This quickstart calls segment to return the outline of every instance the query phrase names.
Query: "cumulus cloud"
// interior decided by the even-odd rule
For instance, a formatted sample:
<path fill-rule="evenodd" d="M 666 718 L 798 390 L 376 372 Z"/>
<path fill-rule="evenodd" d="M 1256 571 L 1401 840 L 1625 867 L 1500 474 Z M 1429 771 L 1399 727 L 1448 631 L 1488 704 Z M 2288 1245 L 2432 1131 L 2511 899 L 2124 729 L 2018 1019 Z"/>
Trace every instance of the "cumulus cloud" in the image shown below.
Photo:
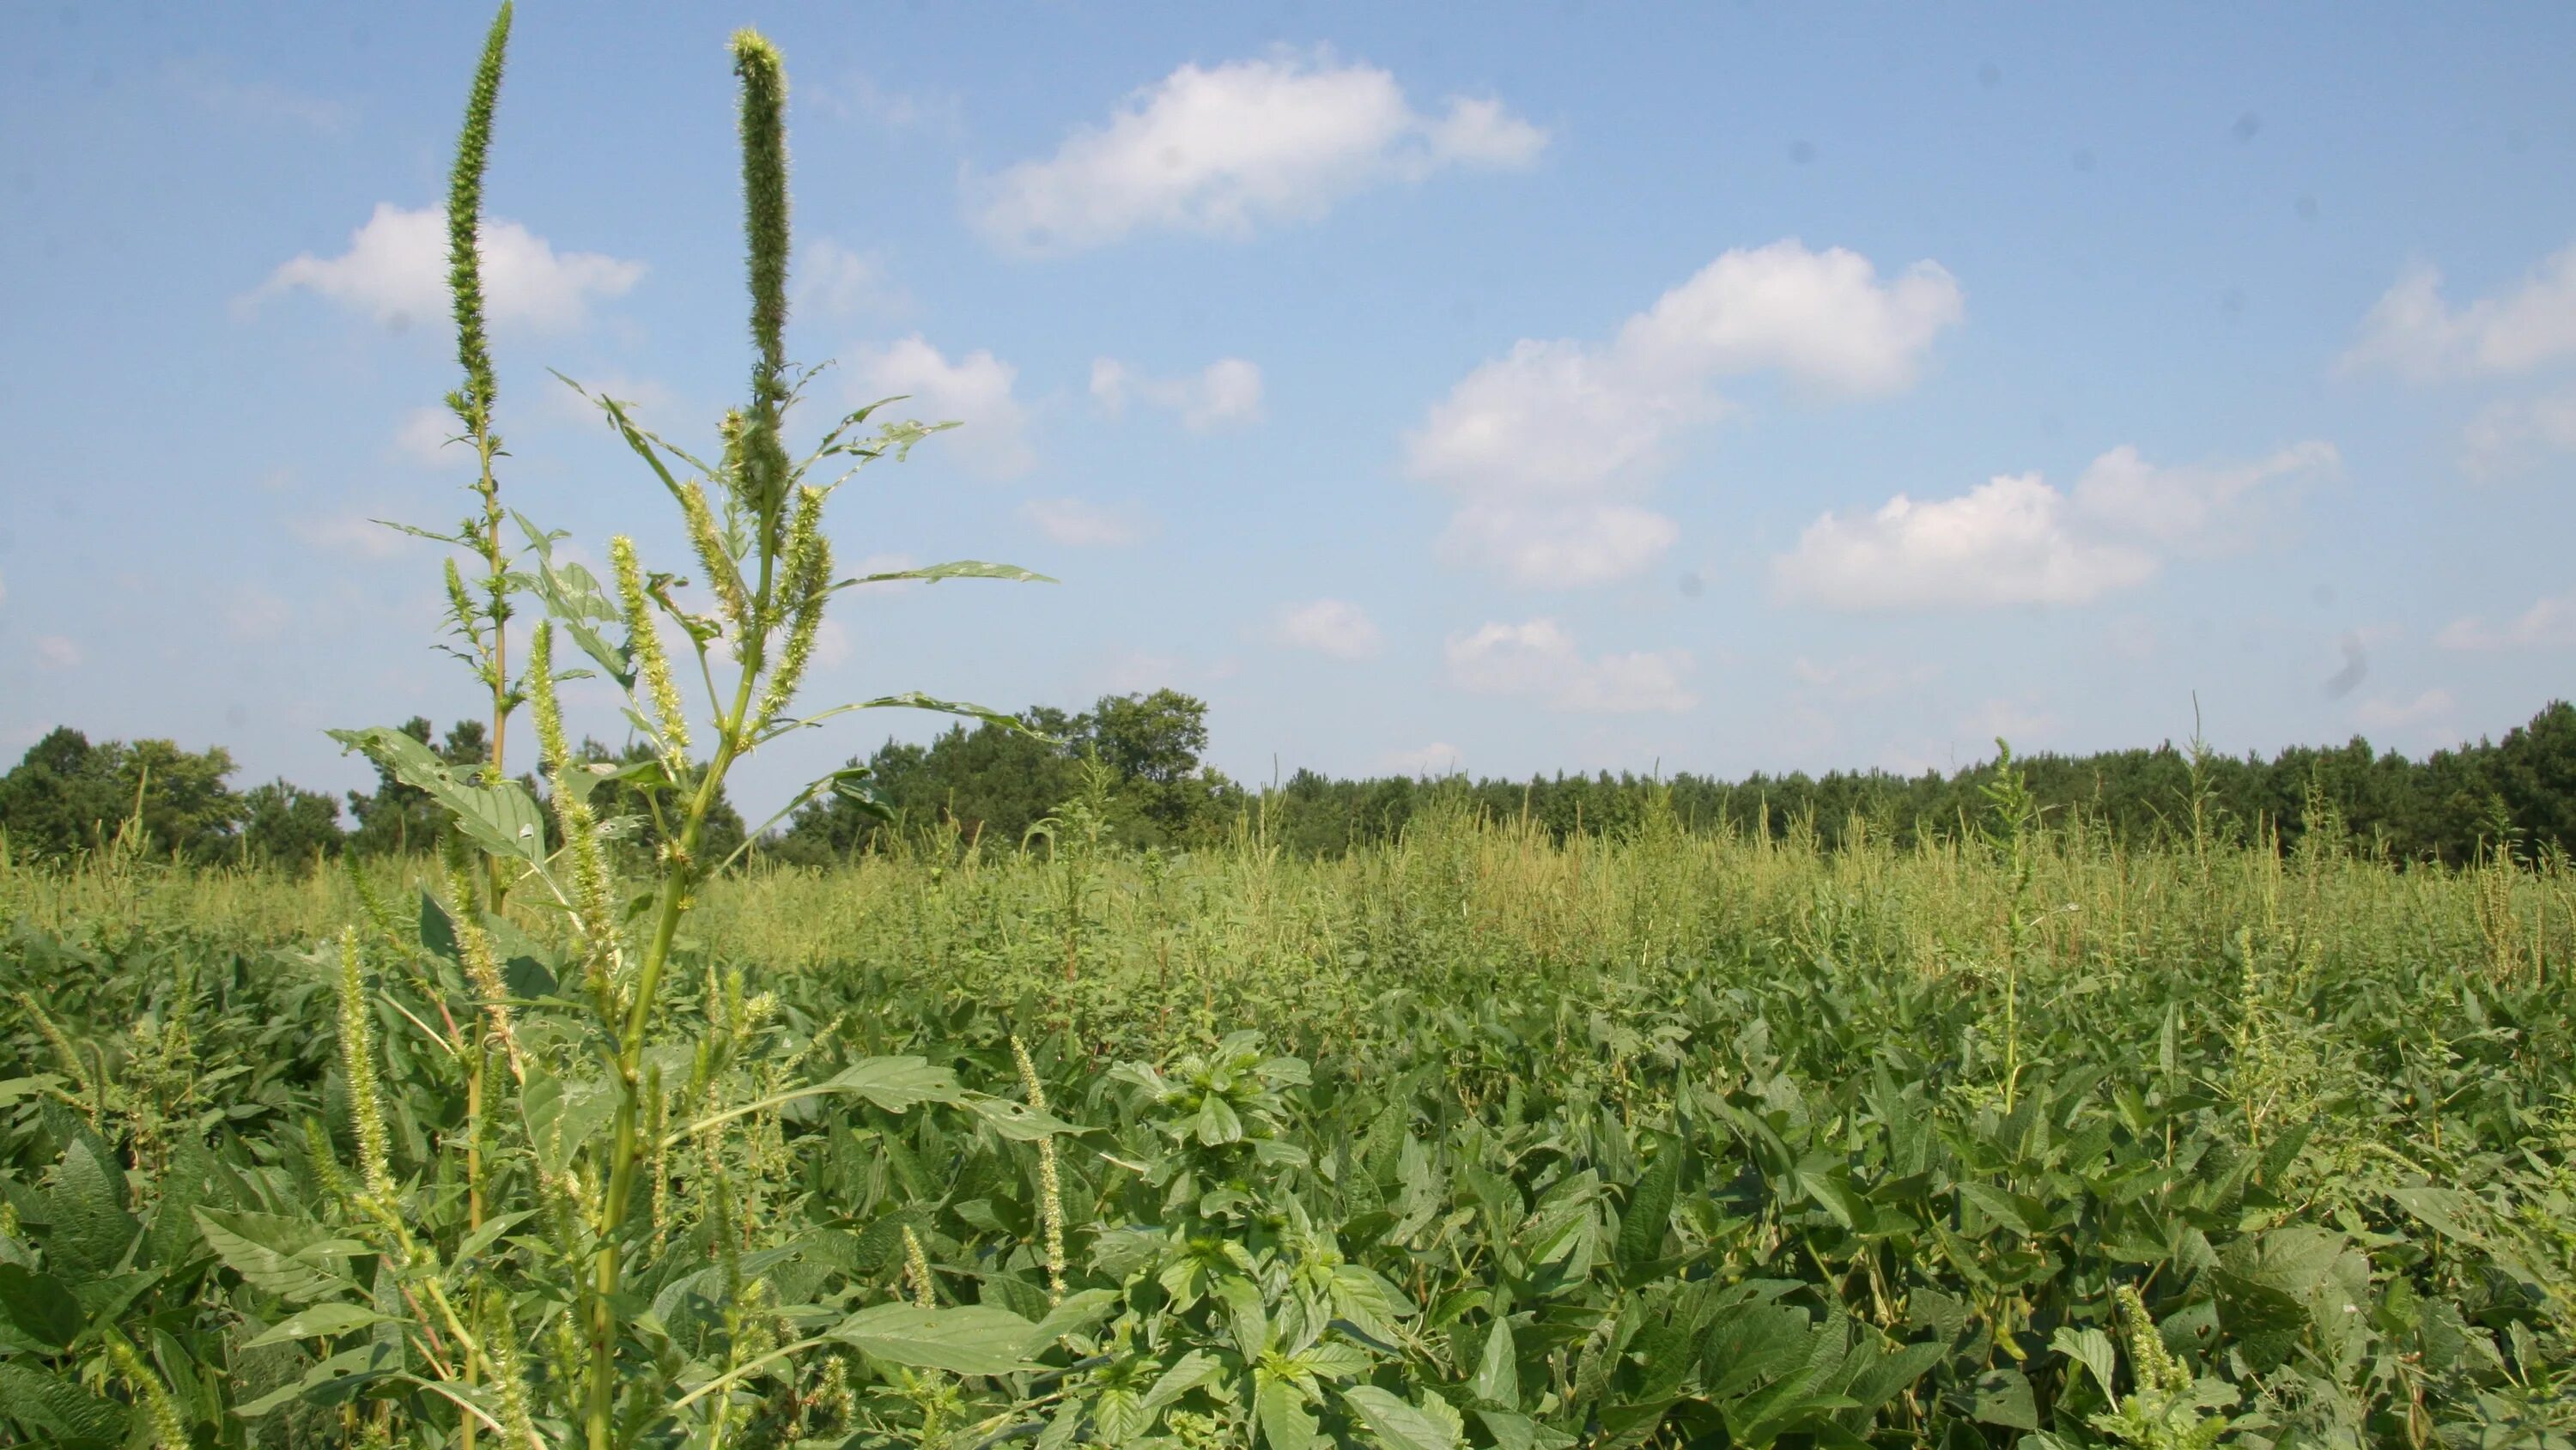
<path fill-rule="evenodd" d="M 1021 507 L 1019 514 L 1053 542 L 1070 547 L 1101 547 L 1125 545 L 1136 541 L 1143 534 L 1143 525 L 1131 518 L 1074 498 L 1032 500 Z"/>
<path fill-rule="evenodd" d="M 2495 477 L 2527 468 L 2549 454 L 2576 452 L 2576 389 L 2538 397 L 2498 401 L 2480 409 L 2463 432 L 2462 470 L 2475 478 Z"/>
<path fill-rule="evenodd" d="M 397 330 L 416 324 L 435 325 L 449 313 L 446 219 L 438 208 L 407 209 L 380 202 L 368 222 L 353 233 L 349 250 L 331 259 L 302 254 L 280 266 L 245 302 L 252 305 L 285 292 L 307 290 Z M 521 325 L 544 331 L 569 331 L 583 326 L 594 303 L 624 295 L 645 275 L 645 264 L 594 253 L 557 253 L 551 244 L 513 221 L 487 219 L 482 226 L 481 249 L 487 318 L 497 326 Z"/>
<path fill-rule="evenodd" d="M 1647 568 L 1679 534 L 1671 520 L 1643 505 L 1679 436 L 1722 415 L 1728 406 L 1713 386 L 1724 378 L 1774 371 L 1803 386 L 1845 395 L 1883 394 L 1909 385 L 1934 338 L 1963 315 L 1961 291 L 1946 271 L 1927 261 L 1884 279 L 1868 259 L 1840 248 L 1814 252 L 1794 239 L 1724 254 L 1625 322 L 1608 342 L 1524 339 L 1456 384 L 1405 439 L 1407 472 L 1454 495 L 1461 504 L 1441 547 L 1447 556 L 1494 567 L 1515 582 L 1531 585 L 1597 585 Z"/>
<path fill-rule="evenodd" d="M 59 635 L 42 635 L 31 641 L 37 658 L 42 665 L 57 669 L 75 668 L 82 662 L 83 654 L 77 643 L 67 637 Z"/>
<path fill-rule="evenodd" d="M 966 426 L 939 439 L 935 447 L 953 452 L 973 470 L 994 477 L 1011 477 L 1028 471 L 1036 459 L 1024 436 L 1025 413 L 1014 395 L 1016 368 L 982 349 L 952 361 L 916 333 L 888 347 L 861 349 L 849 364 L 865 401 L 900 394 L 909 400 L 893 414 L 909 414 L 924 421 L 961 420 Z"/>
<path fill-rule="evenodd" d="M 2411 265 L 2367 314 L 2340 364 L 2346 371 L 2387 370 L 2421 381 L 2447 376 L 2518 373 L 2576 353 L 2576 246 L 2550 256 L 2510 291 L 2455 307 L 2444 298 L 2441 272 L 2427 263 Z"/>
<path fill-rule="evenodd" d="M 1548 134 L 1490 100 L 1454 99 L 1437 116 L 1418 112 L 1390 73 L 1362 63 L 1341 64 L 1326 52 L 1283 53 L 1210 67 L 1189 64 L 1130 96 L 1105 124 L 1076 130 L 1048 159 L 1027 161 L 967 184 L 974 223 L 997 247 L 1029 255 L 1101 246 L 1147 228 L 1234 237 L 1247 236 L 1263 225 L 1316 220 L 1349 196 L 1375 185 L 1420 179 L 1452 167 L 1512 168 L 1530 165 L 1544 148 Z"/>
<path fill-rule="evenodd" d="M 2494 627 L 2475 615 L 2454 621 L 2437 635 L 2436 643 L 2447 650 L 2486 651 L 2534 648 L 2555 648 L 2576 645 L 2576 592 L 2541 598 L 2513 620 Z"/>
<path fill-rule="evenodd" d="M 1472 693 L 1534 697 L 1553 710 L 1588 713 L 1685 712 L 1697 703 L 1684 683 L 1692 664 L 1687 651 L 1640 652 L 1586 657 L 1572 636 L 1553 618 L 1539 618 L 1518 625 L 1492 621 L 1473 633 L 1451 637 L 1444 648 L 1450 683 Z"/>
<path fill-rule="evenodd" d="M 1383 768 L 1402 776 L 1439 778 L 1461 773 L 1464 769 L 1463 755 L 1457 748 L 1445 742 L 1434 742 L 1416 749 L 1392 752 L 1382 758 Z"/>
<path fill-rule="evenodd" d="M 1806 529 L 1793 549 L 1773 560 L 1774 587 L 1782 598 L 1850 611 L 2029 605 L 2078 605 L 2145 583 L 2174 554 L 2212 551 L 2242 544 L 2264 487 L 2319 476 L 2338 466 L 2332 446 L 2308 441 L 2249 464 L 2158 467 L 2125 445 L 2096 458 L 2069 496 L 2035 473 L 1999 476 L 1959 497 L 1919 502 L 1902 493 L 1869 514 L 1826 513 Z"/>
<path fill-rule="evenodd" d="M 1384 642 L 1376 625 L 1358 604 L 1330 598 L 1282 607 L 1274 620 L 1272 637 L 1281 644 L 1345 659 L 1364 659 L 1378 654 Z"/>
<path fill-rule="evenodd" d="M 1264 377 L 1258 365 L 1241 358 L 1222 358 L 1195 374 L 1172 378 L 1157 378 L 1138 373 L 1115 359 L 1104 357 L 1094 360 L 1089 389 L 1096 402 L 1113 417 L 1122 413 L 1130 396 L 1150 406 L 1176 413 L 1189 430 L 1200 433 L 1261 420 Z"/>

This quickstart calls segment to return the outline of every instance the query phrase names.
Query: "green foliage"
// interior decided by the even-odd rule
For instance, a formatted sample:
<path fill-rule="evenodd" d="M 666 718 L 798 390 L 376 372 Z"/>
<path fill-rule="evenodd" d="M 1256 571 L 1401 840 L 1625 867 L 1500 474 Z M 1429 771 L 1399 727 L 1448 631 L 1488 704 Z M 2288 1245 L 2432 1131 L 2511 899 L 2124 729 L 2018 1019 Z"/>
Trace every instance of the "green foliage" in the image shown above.
<path fill-rule="evenodd" d="M 83 851 L 100 850 L 121 838 L 130 849 L 148 856 L 204 862 L 222 858 L 232 844 L 233 830 L 244 818 L 244 804 L 224 783 L 234 767 L 229 753 L 219 747 L 193 754 L 164 739 L 93 744 L 79 731 L 59 727 L 31 747 L 16 767 L 0 778 L 0 826 L 12 851 L 41 859 L 62 859 Z"/>

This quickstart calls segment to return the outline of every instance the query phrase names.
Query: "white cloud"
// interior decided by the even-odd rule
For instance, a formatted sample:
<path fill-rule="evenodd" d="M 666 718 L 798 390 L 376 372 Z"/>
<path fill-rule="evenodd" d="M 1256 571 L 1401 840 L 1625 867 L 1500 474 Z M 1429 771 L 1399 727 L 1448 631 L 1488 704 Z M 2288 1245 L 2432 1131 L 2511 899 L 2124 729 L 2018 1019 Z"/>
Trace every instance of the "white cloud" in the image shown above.
<path fill-rule="evenodd" d="M 1445 742 L 1434 742 L 1417 749 L 1393 752 L 1382 757 L 1382 767 L 1400 776 L 1441 778 L 1464 772 L 1464 757 L 1457 748 Z"/>
<path fill-rule="evenodd" d="M 1961 293 L 1946 271 L 1926 261 L 1884 280 L 1866 258 L 1844 250 L 1812 251 L 1794 240 L 1727 253 L 1626 321 L 1609 342 L 1525 339 L 1459 381 L 1405 439 L 1407 472 L 1458 497 L 1461 509 L 1443 540 L 1444 554 L 1492 565 L 1520 584 L 1600 584 L 1647 568 L 1679 534 L 1673 522 L 1641 505 L 1681 435 L 1722 415 L 1728 406 L 1712 385 L 1721 378 L 1775 370 L 1808 387 L 1850 394 L 1884 393 L 1909 385 L 1935 336 L 1963 315 Z"/>
<path fill-rule="evenodd" d="M 2473 477 L 2494 477 L 2527 468 L 2546 454 L 2576 452 L 2576 389 L 2539 397 L 2495 402 L 2482 409 L 2464 429 L 2462 469 Z"/>
<path fill-rule="evenodd" d="M 2424 691 L 2411 700 L 2398 701 L 2380 697 L 2365 701 L 2356 710 L 2356 718 L 2367 727 L 2392 730 L 2431 727 L 2429 733 L 2439 736 L 2456 711 L 2457 703 L 2449 691 L 2437 688 Z"/>
<path fill-rule="evenodd" d="M 1438 117 L 1417 112 L 1390 73 L 1364 64 L 1338 64 L 1328 52 L 1282 53 L 1205 68 L 1192 63 L 1130 96 L 1105 125 L 1076 130 L 1047 160 L 1022 162 L 968 185 L 975 223 L 996 246 L 1026 254 L 1061 252 L 1110 243 L 1146 227 L 1242 238 L 1264 224 L 1316 220 L 1349 196 L 1378 183 L 1417 180 L 1449 167 L 1513 168 L 1534 162 L 1548 135 L 1489 100 L 1457 99 Z"/>
<path fill-rule="evenodd" d="M 5 576 L 0 576 L 0 606 L 5 606 L 7 596 L 7 592 L 5 582 Z"/>
<path fill-rule="evenodd" d="M 1133 543 L 1144 533 L 1141 522 L 1077 499 L 1060 498 L 1029 501 L 1021 506 L 1020 514 L 1054 543 L 1072 547 L 1106 547 Z"/>
<path fill-rule="evenodd" d="M 2437 635 L 2436 643 L 2447 650 L 2486 651 L 2527 648 L 2555 648 L 2576 645 L 2576 592 L 2541 598 L 2511 622 L 2494 628 L 2475 615 L 2454 621 Z"/>
<path fill-rule="evenodd" d="M 1131 394 L 1148 405 L 1177 413 L 1192 432 L 1208 432 L 1224 426 L 1258 422 L 1262 416 L 1263 376 L 1259 366 L 1242 358 L 1222 358 L 1194 375 L 1166 379 L 1137 374 L 1115 359 L 1102 357 L 1092 363 L 1090 394 L 1112 417 L 1121 414 Z"/>
<path fill-rule="evenodd" d="M 1376 625 L 1358 604 L 1330 598 L 1282 607 L 1274 622 L 1272 638 L 1285 645 L 1349 660 L 1372 657 L 1382 650 L 1383 639 Z"/>
<path fill-rule="evenodd" d="M 967 466 L 990 477 L 1011 477 L 1028 471 L 1036 457 L 1024 438 L 1025 413 L 1013 393 L 1017 368 L 980 349 L 952 362 L 916 333 L 888 347 L 861 349 L 850 365 L 867 402 L 891 395 L 905 395 L 910 402 L 892 415 L 909 414 L 925 422 L 959 420 L 966 425 L 932 444 L 943 451 L 953 449 Z"/>
<path fill-rule="evenodd" d="M 2080 604 L 2147 582 L 2170 554 L 2214 551 L 2246 542 L 2257 506 L 2278 491 L 2265 486 L 2320 477 L 2339 465 L 2336 449 L 2306 441 L 2249 464 L 2158 467 L 2124 444 L 2093 460 L 2069 497 L 2033 474 L 1999 476 L 1959 497 L 1921 502 L 1901 493 L 1868 515 L 1827 513 L 1806 529 L 1793 549 L 1773 560 L 1774 587 L 1781 597 L 1847 611 Z"/>
<path fill-rule="evenodd" d="M 2549 256 L 2511 292 L 2455 307 L 2444 300 L 2440 270 L 2424 262 L 2412 265 L 2366 315 L 2355 340 L 2340 361 L 2346 371 L 2385 369 L 2419 380 L 2455 375 L 2518 373 L 2576 353 L 2576 246 Z"/>
<path fill-rule="evenodd" d="M 37 636 L 32 642 L 39 663 L 52 668 L 66 669 L 78 666 L 84 657 L 78 645 L 68 637 L 57 635 Z"/>
<path fill-rule="evenodd" d="M 446 221 L 439 208 L 407 209 L 380 202 L 368 222 L 353 233 L 349 251 L 328 260 L 304 253 L 280 266 L 245 302 L 253 306 L 271 295 L 306 289 L 397 330 L 416 324 L 435 325 L 449 314 Z M 485 219 L 480 236 L 486 315 L 495 326 L 522 325 L 545 331 L 568 331 L 583 326 L 592 303 L 625 295 L 645 275 L 645 264 L 594 253 L 557 253 L 551 244 L 512 221 Z"/>
<path fill-rule="evenodd" d="M 866 310 L 894 310 L 909 300 L 890 281 L 881 258 L 873 253 L 859 253 L 826 237 L 799 244 L 792 266 L 792 298 L 796 312 L 818 311 L 830 317 L 844 317 Z"/>
<path fill-rule="evenodd" d="M 2264 485 L 2323 476 L 2339 467 L 2339 453 L 2331 444 L 2313 440 L 2291 445 L 2252 463 L 2163 467 L 2148 463 L 2132 445 L 2120 445 L 2096 458 L 2078 479 L 2073 496 L 2076 507 L 2101 529 L 2165 546 L 2207 551 L 2239 545 L 2247 540 L 2249 506 Z"/>
<path fill-rule="evenodd" d="M 1450 683 L 1476 694 L 1538 696 L 1550 709 L 1585 713 L 1685 712 L 1697 703 L 1683 683 L 1692 665 L 1687 651 L 1640 652 L 1585 658 L 1571 635 L 1553 618 L 1538 618 L 1522 624 L 1488 623 L 1475 633 L 1450 637 L 1445 650 Z"/>
<path fill-rule="evenodd" d="M 2066 498 L 2035 475 L 2000 476 L 1956 499 L 1919 503 L 1900 493 L 1873 514 L 1846 518 L 1829 512 L 1806 529 L 1794 550 L 1774 560 L 1774 582 L 1782 596 L 1844 610 L 2079 603 L 2144 582 L 2158 568 L 2154 555 L 2131 546 L 2087 543 L 2070 527 Z"/>

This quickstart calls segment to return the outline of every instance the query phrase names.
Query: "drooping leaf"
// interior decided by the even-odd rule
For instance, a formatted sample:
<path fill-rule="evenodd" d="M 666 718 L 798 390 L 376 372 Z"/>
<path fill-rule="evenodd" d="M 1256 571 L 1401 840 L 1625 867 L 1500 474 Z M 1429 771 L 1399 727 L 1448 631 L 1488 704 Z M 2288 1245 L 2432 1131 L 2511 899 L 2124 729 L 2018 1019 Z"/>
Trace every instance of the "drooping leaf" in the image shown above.
<path fill-rule="evenodd" d="M 947 1308 L 926 1308 L 888 1302 L 858 1311 L 831 1330 L 829 1336 L 880 1362 L 916 1368 L 939 1369 L 961 1374 L 1000 1375 L 1035 1369 L 1021 1354 L 1037 1326 L 1000 1308 L 982 1305 Z"/>

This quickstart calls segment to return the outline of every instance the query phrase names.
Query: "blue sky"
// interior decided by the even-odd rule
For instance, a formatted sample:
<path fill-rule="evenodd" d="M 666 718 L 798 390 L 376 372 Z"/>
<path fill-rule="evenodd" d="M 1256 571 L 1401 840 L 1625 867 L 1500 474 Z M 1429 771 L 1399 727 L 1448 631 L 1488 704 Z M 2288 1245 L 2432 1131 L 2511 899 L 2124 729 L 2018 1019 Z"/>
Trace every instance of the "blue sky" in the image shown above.
<path fill-rule="evenodd" d="M 919 413 L 968 424 L 839 496 L 833 530 L 841 559 L 1005 558 L 1061 577 L 1059 587 L 953 584 L 850 599 L 808 701 L 915 689 L 1013 707 L 1171 684 L 1209 700 L 1218 766 L 1257 781 L 1273 771 L 1949 768 L 1992 747 L 2088 750 L 2189 735 L 2195 691 L 2210 739 L 2232 751 L 2365 736 L 2408 753 L 2505 729 L 2569 688 L 2576 619 L 2576 95 L 2563 84 L 2576 13 L 2563 7 L 2201 9 L 1818 7 L 612 7 L 534 3 L 519 11 L 487 199 L 508 499 L 598 559 L 618 530 L 670 568 L 686 558 L 657 486 L 545 369 L 635 398 L 654 427 L 702 442 L 745 371 L 727 32 L 757 22 L 788 55 L 798 232 L 796 355 L 838 359 L 820 401 L 909 391 Z M 365 522 L 457 517 L 464 469 L 428 412 L 453 381 L 433 230 L 455 122 L 485 17 L 467 8 L 21 6 L 0 13 L 0 754 L 54 725 L 231 746 L 251 779 L 357 784 L 324 727 L 473 714 L 470 682 L 434 653 L 436 555 Z M 745 776 L 753 805 L 930 718 L 878 716 L 787 741 Z"/>

